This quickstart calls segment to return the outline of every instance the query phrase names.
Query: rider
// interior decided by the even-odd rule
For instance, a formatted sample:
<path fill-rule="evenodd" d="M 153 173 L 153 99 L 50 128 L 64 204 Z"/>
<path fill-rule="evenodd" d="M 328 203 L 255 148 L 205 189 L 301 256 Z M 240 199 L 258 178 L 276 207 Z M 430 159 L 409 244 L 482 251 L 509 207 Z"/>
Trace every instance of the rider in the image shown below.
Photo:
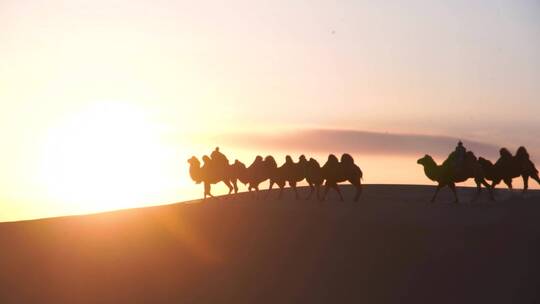
<path fill-rule="evenodd" d="M 216 147 L 214 151 L 212 152 L 210 158 L 211 156 L 212 161 L 219 165 L 228 165 L 229 163 L 229 162 L 227 158 L 224 154 L 219 151 L 219 147 Z"/>
<path fill-rule="evenodd" d="M 456 168 L 461 168 L 465 160 L 466 152 L 467 152 L 466 149 L 461 141 L 459 141 L 455 149 L 454 163 Z"/>

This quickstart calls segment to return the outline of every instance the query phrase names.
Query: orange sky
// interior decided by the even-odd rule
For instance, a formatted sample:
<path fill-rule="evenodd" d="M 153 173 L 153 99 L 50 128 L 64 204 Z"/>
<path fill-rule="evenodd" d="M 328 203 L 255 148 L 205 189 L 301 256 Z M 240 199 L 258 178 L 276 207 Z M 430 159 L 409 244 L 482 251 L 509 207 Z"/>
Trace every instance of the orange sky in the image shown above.
<path fill-rule="evenodd" d="M 443 155 L 459 137 L 481 154 L 494 158 L 498 147 L 527 145 L 535 161 L 540 161 L 540 139 L 537 135 L 540 91 L 540 7 L 537 1 L 418 1 L 373 3 L 366 1 L 229 1 L 68 1 L 0 1 L 0 141 L 0 220 L 13 220 L 114 209 L 180 201 L 201 196 L 202 188 L 191 183 L 187 174 L 187 157 L 209 153 L 218 143 L 231 157 L 250 163 L 255 154 L 313 154 L 322 161 L 330 150 L 314 143 L 320 137 L 353 154 L 366 173 L 367 183 L 429 183 L 415 162 L 417 152 Z M 351 138 L 345 130 L 361 131 Z M 291 147 L 290 139 L 299 143 Z M 319 130 L 335 130 L 330 134 Z"/>

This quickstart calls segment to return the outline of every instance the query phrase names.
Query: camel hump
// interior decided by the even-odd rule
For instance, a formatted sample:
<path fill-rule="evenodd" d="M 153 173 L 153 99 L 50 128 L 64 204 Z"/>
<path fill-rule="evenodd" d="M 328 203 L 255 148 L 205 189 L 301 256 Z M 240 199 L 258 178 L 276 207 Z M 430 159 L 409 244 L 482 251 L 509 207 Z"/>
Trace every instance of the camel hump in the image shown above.
<path fill-rule="evenodd" d="M 341 157 L 341 163 L 347 165 L 352 165 L 354 164 L 354 160 L 352 156 L 350 154 L 346 153 L 344 153 Z"/>
<path fill-rule="evenodd" d="M 277 167 L 277 163 L 274 158 L 273 156 L 269 155 L 265 157 L 264 162 L 268 165 L 272 167 Z"/>
<path fill-rule="evenodd" d="M 467 151 L 465 159 L 468 160 L 477 161 L 477 158 L 475 154 L 471 151 Z"/>
<path fill-rule="evenodd" d="M 526 160 L 530 159 L 529 153 L 528 152 L 524 146 L 520 146 L 517 150 L 516 154 L 516 158 L 520 160 Z"/>

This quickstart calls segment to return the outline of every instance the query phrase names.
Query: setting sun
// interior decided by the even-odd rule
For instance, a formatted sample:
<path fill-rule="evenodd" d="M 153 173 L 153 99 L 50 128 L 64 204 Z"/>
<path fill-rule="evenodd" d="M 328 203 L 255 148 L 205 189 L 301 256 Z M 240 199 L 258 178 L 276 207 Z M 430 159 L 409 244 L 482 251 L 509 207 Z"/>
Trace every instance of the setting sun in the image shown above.
<path fill-rule="evenodd" d="M 134 206 L 134 202 L 142 202 L 163 186 L 165 173 L 163 163 L 170 153 L 160 140 L 159 126 L 152 122 L 142 109 L 123 103 L 99 103 L 70 116 L 50 130 L 45 142 L 40 178 L 51 197 L 81 212 L 88 212 Z"/>

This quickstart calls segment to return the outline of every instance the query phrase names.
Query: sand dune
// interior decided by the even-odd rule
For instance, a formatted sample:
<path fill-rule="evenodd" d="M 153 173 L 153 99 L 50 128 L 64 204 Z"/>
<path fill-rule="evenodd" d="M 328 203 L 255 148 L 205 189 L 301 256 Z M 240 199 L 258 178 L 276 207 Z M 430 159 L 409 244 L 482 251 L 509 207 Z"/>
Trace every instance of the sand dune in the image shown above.
<path fill-rule="evenodd" d="M 232 199 L 127 210 L 98 214 L 0 224 L 0 303 L 358 303 L 534 303 L 540 301 L 540 192 L 531 191 L 527 197 L 503 190 L 497 191 L 498 202 L 490 203 L 484 198 L 477 204 L 453 205 L 450 190 L 442 191 L 437 205 L 426 204 L 435 188 L 425 186 L 367 185 L 360 203 L 335 201 L 335 195 L 326 203 L 292 200 L 293 194 L 287 191 L 285 200 L 254 200 L 250 194 L 240 194 Z M 472 196 L 472 189 L 460 188 L 459 192 L 464 201 Z M 351 188 L 345 187 L 348 199 L 352 198 Z"/>

